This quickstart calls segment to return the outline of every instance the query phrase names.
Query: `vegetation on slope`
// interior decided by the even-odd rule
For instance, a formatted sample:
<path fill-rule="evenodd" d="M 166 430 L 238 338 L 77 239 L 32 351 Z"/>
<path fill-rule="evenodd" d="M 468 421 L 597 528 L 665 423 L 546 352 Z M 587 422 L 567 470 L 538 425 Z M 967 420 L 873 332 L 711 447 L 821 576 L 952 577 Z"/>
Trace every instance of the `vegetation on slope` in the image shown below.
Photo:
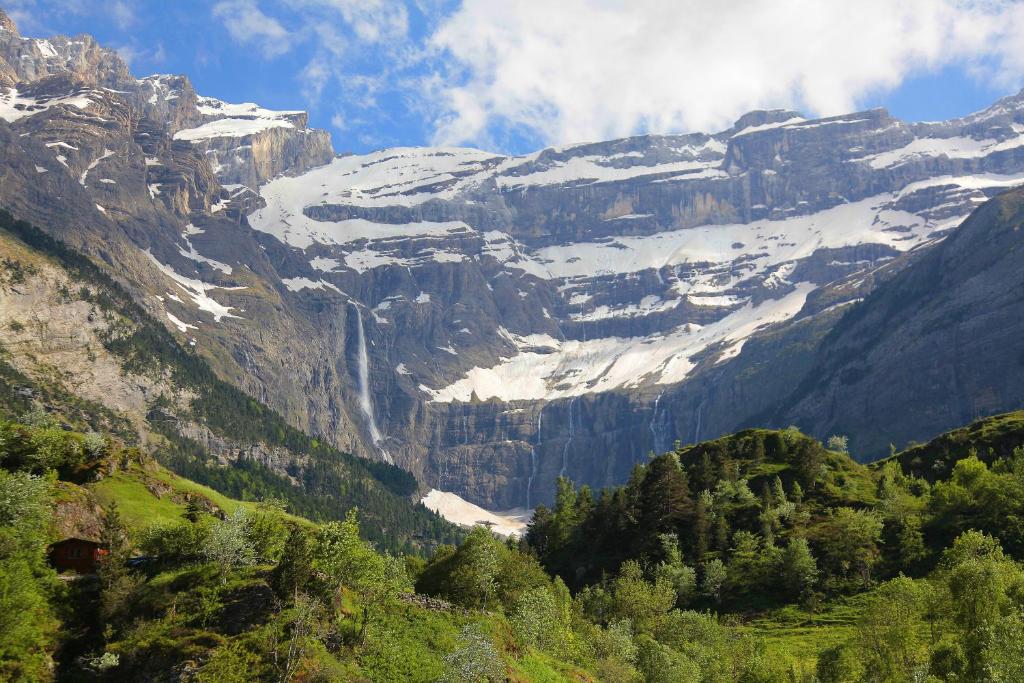
<path fill-rule="evenodd" d="M 990 465 L 1003 458 L 1011 456 L 1014 450 L 1024 443 L 1024 411 L 1016 411 L 981 419 L 967 426 L 949 431 L 924 444 L 914 445 L 893 456 L 903 469 L 918 477 L 931 481 L 948 478 L 958 460 L 972 453 Z"/>
<path fill-rule="evenodd" d="M 441 601 L 413 597 L 411 575 L 424 561 L 381 553 L 363 538 L 356 510 L 350 510 L 343 521 L 317 525 L 285 513 L 278 501 L 240 502 L 172 474 L 137 450 L 102 435 L 65 430 L 54 416 L 35 410 L 16 421 L 0 421 L 0 650 L 0 680 L 139 681 L 178 679 L 199 681 L 310 680 L 471 680 L 475 672 L 523 672 L 524 680 L 568 680 L 563 674 L 577 669 L 522 642 L 506 617 L 487 610 L 467 610 Z M 59 528 L 88 521 L 63 519 L 62 501 L 79 497 L 100 503 L 103 510 L 94 526 L 109 553 L 101 558 L 97 576 L 61 581 L 45 561 L 47 544 L 60 538 Z M 551 582 L 530 557 L 515 555 L 534 567 L 533 580 L 545 585 Z M 492 548 L 506 547 L 484 532 Z M 89 515 L 89 504 L 77 511 Z"/>
<path fill-rule="evenodd" d="M 795 430 L 754 429 L 666 453 L 635 469 L 626 485 L 596 494 L 562 479 L 554 508 L 538 508 L 525 540 L 504 542 L 478 527 L 459 545 L 439 545 L 429 559 L 381 551 L 421 551 L 418 533 L 443 539 L 449 528 L 408 501 L 408 475 L 327 449 L 217 378 L 90 262 L 21 223 L 10 229 L 89 285 L 73 294 L 124 324 L 104 344 L 140 373 L 155 368 L 196 397 L 186 418 L 242 443 L 258 442 L 310 456 L 290 477 L 253 462 L 218 463 L 167 420 L 151 420 L 156 456 L 183 477 L 168 471 L 140 450 L 134 428 L 122 415 L 20 373 L 0 357 L 0 416 L 18 417 L 0 422 L 0 679 L 21 680 L 362 681 L 366 680 L 527 681 L 1015 681 L 1024 678 L 1024 472 L 1024 432 L 1020 413 L 991 418 L 867 467 L 850 460 L 841 438 L 824 446 Z M 95 577 L 59 580 L 44 558 L 48 543 L 85 527 L 107 548 Z M 32 275 L 19 263 L 3 263 L 1 287 Z M 159 418 L 180 406 L 158 401 L 149 412 Z"/>
<path fill-rule="evenodd" d="M 600 624 L 627 617 L 634 628 L 655 638 L 675 611 L 714 611 L 741 633 L 758 635 L 774 666 L 788 661 L 788 675 L 800 680 L 846 681 L 867 680 L 1013 680 L 1021 673 L 1010 663 L 1024 644 L 1024 634 L 1015 632 L 1024 614 L 1023 575 L 1016 561 L 1024 557 L 1024 447 L 1008 448 L 990 466 L 969 451 L 958 453 L 948 477 L 930 481 L 900 469 L 900 457 L 872 468 L 857 464 L 843 451 L 841 438 L 829 449 L 793 429 L 751 430 L 664 454 L 637 468 L 626 485 L 595 495 L 561 480 L 554 509 L 538 508 L 523 545 L 548 569 L 576 590 L 581 609 Z M 977 623 L 980 600 L 987 604 L 986 624 Z M 990 424 L 988 432 L 1009 438 Z M 994 631 L 1007 634 L 996 642 Z M 725 680 L 706 676 L 691 680 Z"/>
<path fill-rule="evenodd" d="M 286 514 L 279 501 L 240 502 L 178 477 L 113 437 L 64 429 L 55 417 L 37 409 L 0 428 L 0 677 L 11 680 L 380 681 L 765 681 L 1013 681 L 1024 675 L 1024 579 L 1018 523 L 1024 507 L 1024 449 L 988 465 L 970 454 L 958 460 L 949 478 L 932 483 L 900 471 L 898 458 L 869 469 L 795 431 L 752 430 L 659 456 L 637 469 L 628 485 L 594 496 L 562 480 L 554 509 L 540 510 L 525 540 L 502 542 L 484 528 L 475 528 L 459 546 L 441 545 L 430 559 L 383 554 L 364 539 L 356 511 L 320 526 Z M 59 582 L 43 557 L 68 500 L 84 496 L 103 505 L 95 526 L 107 550 L 96 577 Z"/>
<path fill-rule="evenodd" d="M 159 460 L 178 473 L 234 497 L 253 500 L 271 497 L 283 499 L 298 513 L 318 521 L 341 519 L 350 507 L 360 507 L 368 536 L 375 542 L 393 550 L 415 550 L 433 542 L 458 539 L 457 529 L 412 500 L 418 485 L 412 474 L 400 468 L 342 453 L 288 425 L 280 415 L 217 377 L 202 357 L 180 345 L 170 332 L 138 305 L 126 291 L 91 260 L 42 231 L 0 210 L 0 233 L 6 233 L 59 265 L 81 289 L 63 292 L 63 296 L 84 300 L 113 321 L 103 342 L 106 349 L 119 357 L 126 372 L 168 377 L 170 388 L 193 395 L 186 415 L 176 415 L 166 400 L 157 400 L 149 411 L 149 428 L 164 437 L 164 444 L 154 452 Z M 26 410 L 32 401 L 9 387 L 32 387 L 33 397 L 47 405 L 55 404 L 78 426 L 89 420 L 89 428 L 105 428 L 131 442 L 131 425 L 111 411 L 84 401 L 57 386 L 34 383 L 4 362 L 0 348 L 0 376 L 7 380 L 0 394 L 0 411 L 6 406 L 9 415 Z M 276 472 L 254 461 L 239 459 L 226 468 L 196 442 L 182 435 L 179 425 L 184 419 L 204 426 L 216 435 L 239 444 L 260 444 L 268 448 L 285 448 L 307 464 L 287 473 Z M 12 260 L 3 264 L 4 286 L 16 285 L 16 280 L 30 276 L 30 266 Z"/>

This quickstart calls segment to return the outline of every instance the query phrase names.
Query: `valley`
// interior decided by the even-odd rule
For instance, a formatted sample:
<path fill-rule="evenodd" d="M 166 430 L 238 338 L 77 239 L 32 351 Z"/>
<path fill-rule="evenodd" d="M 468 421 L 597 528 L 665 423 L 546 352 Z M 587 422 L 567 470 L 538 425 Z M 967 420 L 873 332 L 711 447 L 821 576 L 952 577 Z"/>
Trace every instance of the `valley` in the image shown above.
<path fill-rule="evenodd" d="M 877 110 L 817 120 L 788 111 L 754 111 L 721 132 L 647 136 L 553 148 L 517 158 L 462 148 L 398 148 L 361 156 L 335 156 L 324 132 L 307 128 L 305 115 L 199 96 L 184 76 L 133 77 L 116 55 L 88 40 L 23 38 L 12 25 L 2 35 L 7 64 L 5 176 L 0 199 L 10 211 L 103 261 L 143 306 L 208 360 L 218 375 L 280 412 L 293 426 L 366 458 L 389 459 L 433 487 L 494 510 L 551 502 L 558 474 L 598 487 L 620 483 L 648 453 L 756 424 L 799 424 L 819 438 L 845 433 L 856 456 L 867 459 L 982 415 L 1019 406 L 1021 395 L 1006 385 L 978 387 L 990 399 L 943 413 L 944 390 L 913 391 L 928 415 L 885 426 L 887 411 L 868 409 L 864 422 L 841 419 L 816 396 L 792 394 L 816 371 L 805 360 L 838 320 L 883 281 L 951 234 L 976 206 L 1024 179 L 1022 98 L 1010 97 L 977 114 L 943 123 L 908 124 Z M 764 390 L 756 345 L 776 340 L 806 352 L 786 363 L 785 386 Z M 892 398 L 901 402 L 912 388 L 899 385 Z"/>
<path fill-rule="evenodd" d="M 910 122 L 877 108 L 819 117 L 787 109 L 755 109 L 714 131 L 642 134 L 508 153 L 441 144 L 340 152 L 349 121 L 317 129 L 319 93 L 307 111 L 223 101 L 184 74 L 137 75 L 135 47 L 102 44 L 90 35 L 36 37 L 11 19 L 31 15 L 20 5 L 0 14 L 0 680 L 213 682 L 284 681 L 843 683 L 1023 680 L 1024 650 L 1024 90 L 947 121 Z M 278 35 L 254 2 L 218 2 L 214 15 L 231 14 Z M 282 44 L 246 59 L 264 67 L 299 44 Z"/>

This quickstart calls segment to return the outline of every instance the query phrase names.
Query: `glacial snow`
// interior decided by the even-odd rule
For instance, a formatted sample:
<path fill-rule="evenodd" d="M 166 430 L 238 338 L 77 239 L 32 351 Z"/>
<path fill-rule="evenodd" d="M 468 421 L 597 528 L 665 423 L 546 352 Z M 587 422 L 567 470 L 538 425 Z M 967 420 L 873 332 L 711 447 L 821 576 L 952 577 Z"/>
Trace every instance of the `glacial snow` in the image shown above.
<path fill-rule="evenodd" d="M 341 294 L 341 290 L 334 285 L 323 280 L 313 280 L 303 277 L 295 277 L 293 278 L 282 278 L 282 282 L 289 291 L 297 292 L 306 289 L 317 289 L 324 290 L 329 289 Z"/>
<path fill-rule="evenodd" d="M 201 115 L 221 117 L 193 128 L 179 130 L 172 137 L 177 140 L 196 141 L 222 137 L 242 137 L 273 128 L 296 128 L 292 119 L 305 113 L 300 111 L 276 111 L 263 108 L 253 103 L 232 104 L 208 97 L 198 97 L 197 108 Z"/>
<path fill-rule="evenodd" d="M 752 133 L 784 127 L 803 122 L 807 120 L 802 117 L 796 116 L 785 120 L 764 124 L 748 126 L 733 134 L 732 137 L 734 138 L 746 135 Z"/>
<path fill-rule="evenodd" d="M 195 326 L 184 322 L 169 312 L 166 312 L 167 317 L 173 325 L 183 333 L 187 332 L 188 329 L 199 329 Z"/>
<path fill-rule="evenodd" d="M 916 139 L 901 148 L 864 157 L 859 161 L 867 161 L 873 169 L 881 169 L 890 168 L 922 158 L 945 156 L 951 159 L 965 159 L 980 158 L 996 152 L 1014 149 L 1024 146 L 1024 136 L 1014 137 L 1001 141 L 990 139 L 978 140 L 970 137 L 956 136 L 957 137 L 939 138 L 928 137 Z"/>
<path fill-rule="evenodd" d="M 483 525 L 489 526 L 493 532 L 505 537 L 522 535 L 532 516 L 532 511 L 519 508 L 501 512 L 492 512 L 473 504 L 450 492 L 433 489 L 420 500 L 424 506 L 440 515 L 451 522 L 464 527 Z"/>
<path fill-rule="evenodd" d="M 186 237 L 185 242 L 188 248 L 187 250 L 179 245 L 178 249 L 180 254 L 184 257 L 199 263 L 204 263 L 226 274 L 232 274 L 233 267 L 229 265 L 211 258 L 206 257 L 199 253 L 190 241 Z M 186 228 L 185 234 L 190 234 Z M 187 227 L 194 227 L 190 225 Z"/>
<path fill-rule="evenodd" d="M 145 253 L 154 265 L 163 273 L 177 284 L 199 310 L 210 312 L 216 322 L 220 322 L 224 317 L 233 318 L 241 317 L 231 313 L 235 308 L 221 304 L 210 296 L 209 292 L 216 289 L 227 290 L 245 289 L 245 287 L 224 287 L 203 282 L 197 279 L 187 277 L 178 273 L 170 266 L 160 263 L 147 248 Z"/>
<path fill-rule="evenodd" d="M 519 189 L 545 185 L 612 182 L 653 175 L 667 175 L 693 178 L 699 173 L 703 173 L 703 177 L 726 177 L 725 173 L 716 169 L 722 160 L 717 158 L 712 161 L 682 161 L 651 165 L 636 165 L 625 167 L 612 166 L 599 163 L 607 157 L 589 156 L 570 158 L 563 162 L 557 162 L 551 167 L 541 171 L 520 175 L 497 175 L 496 182 L 501 189 Z"/>
<path fill-rule="evenodd" d="M 641 236 L 623 236 L 607 242 L 583 242 L 540 248 L 531 257 L 541 268 L 529 271 L 539 275 L 544 271 L 552 278 L 575 278 L 606 274 L 621 274 L 690 263 L 699 264 L 730 262 L 742 256 L 753 255 L 754 272 L 764 271 L 766 267 L 806 257 L 821 248 L 833 248 L 870 242 L 906 249 L 922 241 L 935 229 L 915 214 L 887 208 L 894 196 L 886 193 L 855 202 L 840 205 L 817 213 L 780 220 L 761 220 L 743 224 L 707 225 Z M 890 230 L 895 226 L 910 227 L 911 233 Z"/>
<path fill-rule="evenodd" d="M 479 399 L 497 398 L 506 401 L 562 398 L 638 385 L 648 380 L 663 384 L 677 383 L 683 380 L 696 365 L 694 356 L 718 343 L 725 349 L 737 347 L 753 332 L 765 326 L 786 320 L 796 315 L 803 306 L 807 296 L 816 287 L 809 283 L 797 283 L 790 292 L 778 299 L 762 301 L 757 307 L 749 303 L 719 320 L 703 327 L 688 323 L 668 333 L 634 338 L 610 337 L 587 340 L 561 340 L 545 335 L 516 335 L 505 332 L 506 338 L 520 351 L 489 368 L 474 367 L 461 379 L 445 387 L 425 391 L 433 402 L 469 401 L 474 392 Z"/>
<path fill-rule="evenodd" d="M 276 119 L 243 119 L 227 118 L 208 122 L 195 128 L 183 129 L 176 132 L 173 137 L 176 140 L 195 141 L 223 137 L 242 137 L 273 128 L 294 128 L 294 124 L 288 121 Z"/>
<path fill-rule="evenodd" d="M 223 116 L 233 118 L 278 119 L 304 115 L 305 111 L 297 110 L 270 110 L 253 103 L 242 103 L 234 104 L 225 102 L 215 98 L 200 96 L 197 100 L 197 109 L 200 114 L 211 116 Z"/>
<path fill-rule="evenodd" d="M 303 213 L 304 207 L 316 204 L 319 200 L 314 201 L 316 177 L 340 159 L 336 159 L 332 164 L 297 177 L 279 177 L 260 187 L 260 193 L 267 205 L 249 216 L 250 225 L 255 229 L 272 235 L 285 244 L 304 249 L 315 243 L 337 245 L 366 240 L 391 239 L 401 237 L 426 236 L 443 236 L 457 232 L 474 232 L 462 221 L 435 222 L 421 221 L 402 224 L 378 223 L 363 219 L 349 219 L 331 222 L 314 220 Z"/>
<path fill-rule="evenodd" d="M 259 193 L 270 203 L 274 198 L 279 207 L 286 206 L 290 214 L 301 213 L 301 207 L 322 203 L 333 203 L 363 206 L 414 206 L 430 199 L 449 199 L 458 191 L 486 176 L 486 168 L 505 158 L 478 150 L 459 148 L 392 148 L 364 155 L 338 157 L 326 165 L 309 171 L 297 178 L 279 178 L 263 186 Z"/>
<path fill-rule="evenodd" d="M 10 123 L 22 118 L 40 113 L 54 106 L 63 105 L 73 106 L 79 109 L 86 109 L 92 102 L 86 91 L 75 94 L 45 99 L 38 99 L 28 96 L 21 95 L 16 87 L 12 87 L 5 90 L 0 90 L 0 118 Z"/>
<path fill-rule="evenodd" d="M 95 169 L 98 164 L 105 159 L 113 156 L 116 152 L 105 148 L 101 156 L 93 160 L 81 174 L 79 178 L 79 183 L 84 187 L 86 186 L 86 182 L 88 175 L 91 170 Z"/>

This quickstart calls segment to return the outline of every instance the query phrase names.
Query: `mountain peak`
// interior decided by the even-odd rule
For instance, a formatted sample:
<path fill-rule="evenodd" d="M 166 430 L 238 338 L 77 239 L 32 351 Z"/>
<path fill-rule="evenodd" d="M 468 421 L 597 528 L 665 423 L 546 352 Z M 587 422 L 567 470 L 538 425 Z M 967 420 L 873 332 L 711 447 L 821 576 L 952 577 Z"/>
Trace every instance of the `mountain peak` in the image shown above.
<path fill-rule="evenodd" d="M 17 35 L 20 35 L 16 25 L 13 20 L 9 17 L 3 9 L 0 9 L 0 30 L 7 31 Z"/>
<path fill-rule="evenodd" d="M 783 109 L 775 109 L 771 110 L 753 110 L 741 116 L 734 124 L 732 130 L 742 130 L 749 127 L 783 122 L 798 118 L 803 118 L 803 115 L 796 111 Z"/>

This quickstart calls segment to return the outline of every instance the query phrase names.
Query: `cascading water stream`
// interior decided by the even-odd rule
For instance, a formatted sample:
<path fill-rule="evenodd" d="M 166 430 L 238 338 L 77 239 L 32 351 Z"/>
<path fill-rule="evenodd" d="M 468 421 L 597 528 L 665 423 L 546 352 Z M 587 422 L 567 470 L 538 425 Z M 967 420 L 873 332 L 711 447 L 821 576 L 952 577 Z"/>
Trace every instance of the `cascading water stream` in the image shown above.
<path fill-rule="evenodd" d="M 360 310 L 358 305 L 352 304 L 356 311 L 357 323 L 358 360 L 359 398 L 359 407 L 367 422 L 367 427 L 374 445 L 381 451 L 384 460 L 393 465 L 393 460 L 388 452 L 378 444 L 383 439 L 375 419 L 372 398 L 370 390 L 369 365 L 367 347 L 364 328 Z"/>
<path fill-rule="evenodd" d="M 571 445 L 574 437 L 573 408 L 576 400 L 576 396 L 570 399 L 568 406 L 568 437 L 563 449 L 562 464 L 559 474 L 559 478 L 565 476 L 569 451 Z"/>
<path fill-rule="evenodd" d="M 542 441 L 541 436 L 543 409 L 542 405 L 538 413 L 536 436 L 535 434 L 535 445 L 531 447 L 531 470 L 528 479 L 526 493 L 526 508 L 531 510 L 532 494 L 532 487 L 533 481 L 537 472 L 537 457 L 536 448 L 540 446 Z"/>
<path fill-rule="evenodd" d="M 664 391 L 656 397 L 653 406 L 653 414 L 649 425 L 649 429 L 652 435 L 652 446 L 655 454 L 660 454 L 664 452 L 663 443 L 664 439 L 663 436 L 663 424 L 659 423 L 658 418 L 659 403 Z"/>

